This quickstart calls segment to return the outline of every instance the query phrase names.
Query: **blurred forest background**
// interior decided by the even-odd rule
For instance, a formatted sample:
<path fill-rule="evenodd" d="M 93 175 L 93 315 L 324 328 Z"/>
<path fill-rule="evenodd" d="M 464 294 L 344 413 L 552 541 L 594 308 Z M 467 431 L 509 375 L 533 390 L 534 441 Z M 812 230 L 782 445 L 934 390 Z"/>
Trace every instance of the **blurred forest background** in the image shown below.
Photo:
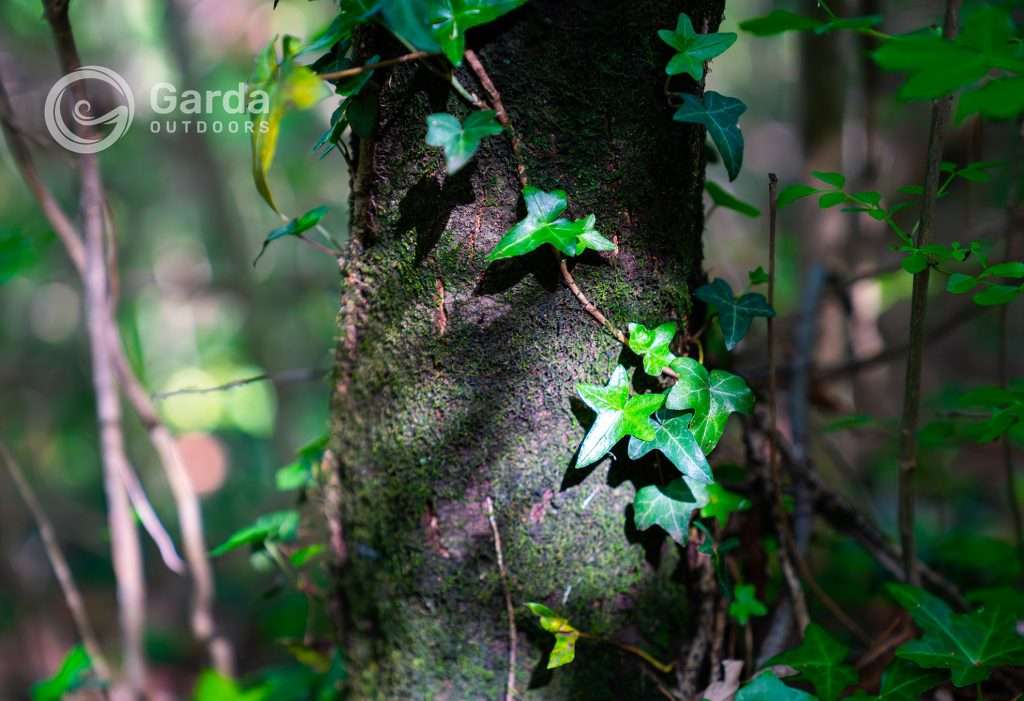
<path fill-rule="evenodd" d="M 331 361 L 339 287 L 337 265 L 307 247 L 283 240 L 252 266 L 265 234 L 279 223 L 251 185 L 249 139 L 240 134 L 151 134 L 148 98 L 137 95 L 136 126 L 101 159 L 120 240 L 120 319 L 134 364 L 152 393 L 210 386 L 267 373 L 278 378 L 221 392 L 161 398 L 159 408 L 174 431 L 202 499 L 208 541 L 212 546 L 258 515 L 287 505 L 293 497 L 275 490 L 274 472 L 328 427 L 328 390 L 323 377 Z M 58 533 L 103 639 L 117 638 L 116 610 L 80 287 L 67 259 L 5 152 L 0 169 L 0 434 L 27 472 Z M 810 427 L 813 451 L 828 481 L 894 533 L 896 509 L 895 423 L 899 413 L 911 277 L 901 271 L 883 223 L 817 207 L 812 198 L 783 212 L 777 297 L 784 362 L 802 359 L 807 343 L 798 338 L 809 280 L 831 275 L 845 294 L 824 296 L 813 361 L 818 371 Z M 842 171 L 860 188 L 888 192 L 923 179 L 928 104 L 898 104 L 893 97 L 899 77 L 879 72 L 864 56 L 862 36 L 851 34 L 744 37 L 712 71 L 715 90 L 744 97 L 745 169 L 730 186 L 721 165 L 709 165 L 708 177 L 765 210 L 768 171 L 777 173 L 784 184 L 805 180 L 811 170 Z M 974 587 L 1012 583 L 1022 574 L 1008 515 L 1007 490 L 1024 493 L 1024 482 L 1004 483 L 1001 446 L 950 443 L 943 398 L 964 387 L 996 383 L 999 314 L 974 307 L 968 299 L 946 295 L 933 307 L 925 373 L 927 436 L 918 515 L 922 559 L 974 578 Z M 100 0 L 72 5 L 72 20 L 85 62 L 112 67 L 138 86 L 168 81 L 184 89 L 230 89 L 245 81 L 256 53 L 277 33 L 308 37 L 333 17 L 333 3 L 282 0 L 275 10 L 267 0 Z M 0 698 L 22 698 L 32 682 L 52 675 L 76 637 L 32 519 L 4 476 L 0 488 Z M 936 241 L 987 239 L 1001 261 L 1004 231 L 1018 212 L 1008 208 L 1021 155 L 1019 125 L 969 120 L 951 129 L 946 157 L 958 162 L 1003 159 L 989 182 L 959 183 L 941 203 Z M 268 577 L 237 554 L 214 560 L 218 613 L 243 672 L 290 658 L 270 641 L 303 635 L 308 600 L 295 590 L 267 597 Z M 337 152 L 321 160 L 311 147 L 328 124 L 333 104 L 287 116 L 272 178 L 278 201 L 291 213 L 327 203 L 326 229 L 344 241 L 350 178 Z M 41 121 L 43 99 L 60 71 L 37 0 L 0 2 L 0 67 L 20 124 L 38 129 L 38 143 L 49 142 Z M 169 698 L 185 696 L 204 662 L 183 624 L 189 585 L 164 567 L 145 538 L 149 593 L 148 656 Z M 716 208 L 705 233 L 706 270 L 741 289 L 766 256 L 765 220 Z M 871 560 L 851 542 L 817 533 L 811 558 L 823 586 L 843 604 L 862 611 L 883 578 Z M 884 13 L 888 32 L 918 27 L 935 16 L 934 2 L 864 0 L 834 8 L 841 15 Z M 140 425 L 127 421 L 129 449 L 165 523 L 175 532 L 173 503 Z M 78 197 L 68 155 L 50 146 L 39 158 L 45 180 L 66 204 Z M 755 386 L 765 384 L 763 329 L 755 329 L 734 365 Z M 722 31 L 735 31 L 739 21 L 785 6 L 813 13 L 813 5 L 728 0 Z M 1009 377 L 1020 377 L 1023 322 L 1019 304 L 1009 309 Z M 842 430 L 834 419 L 866 414 L 876 418 Z M 717 463 L 742 462 L 742 455 L 722 454 Z M 859 372 L 844 372 L 863 358 L 872 360 Z"/>

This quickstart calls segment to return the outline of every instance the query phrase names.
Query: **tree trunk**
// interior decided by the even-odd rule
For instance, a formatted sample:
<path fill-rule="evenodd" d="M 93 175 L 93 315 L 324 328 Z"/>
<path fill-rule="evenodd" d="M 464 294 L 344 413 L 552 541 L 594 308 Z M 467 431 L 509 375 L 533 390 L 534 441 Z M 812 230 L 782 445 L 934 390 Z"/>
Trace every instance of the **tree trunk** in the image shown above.
<path fill-rule="evenodd" d="M 563 284 L 549 250 L 488 266 L 484 256 L 524 213 L 512 150 L 506 137 L 487 138 L 470 166 L 447 178 L 440 153 L 424 144 L 426 114 L 447 110 L 463 118 L 468 110 L 442 79 L 425 67 L 409 65 L 380 76 L 379 119 L 374 137 L 360 141 L 353 185 L 351 254 L 345 267 L 332 404 L 332 452 L 339 459 L 347 564 L 337 575 L 356 699 L 496 699 L 503 693 L 508 665 L 507 621 L 493 540 L 483 502 L 493 497 L 519 630 L 517 684 L 522 698 L 644 699 L 658 697 L 639 660 L 611 646 L 581 640 L 576 662 L 551 674 L 543 668 L 552 642 L 522 605 L 528 601 L 545 602 L 584 630 L 637 643 L 666 660 L 675 660 L 688 641 L 686 594 L 677 550 L 651 531 L 638 535 L 632 523 L 633 488 L 611 460 L 583 472 L 572 468 L 575 451 L 593 417 L 576 398 L 577 382 L 604 384 L 616 364 L 635 360 L 593 320 Z M 617 324 L 655 324 L 691 310 L 690 291 L 702 281 L 703 130 L 675 122 L 664 89 L 664 66 L 673 51 L 656 38 L 657 29 L 674 27 L 680 10 L 690 14 L 698 31 L 715 31 L 723 10 L 720 2 L 534 0 L 496 24 L 470 34 L 525 146 L 529 181 L 544 190 L 566 189 L 572 217 L 596 213 L 598 230 L 620 243 L 617 255 L 586 255 L 570 265 L 585 294 Z M 366 52 L 392 56 L 402 50 L 376 35 L 364 38 Z M 458 70 L 458 79 L 472 91 L 486 95 L 467 69 Z M 699 90 L 685 78 L 673 90 Z"/>

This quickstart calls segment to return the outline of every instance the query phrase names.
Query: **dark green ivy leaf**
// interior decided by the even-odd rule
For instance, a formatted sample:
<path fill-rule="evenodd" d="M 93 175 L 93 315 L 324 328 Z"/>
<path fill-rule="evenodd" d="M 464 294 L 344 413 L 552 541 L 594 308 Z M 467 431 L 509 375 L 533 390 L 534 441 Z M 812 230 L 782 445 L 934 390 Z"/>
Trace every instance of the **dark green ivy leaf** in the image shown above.
<path fill-rule="evenodd" d="M 704 76 L 704 63 L 722 54 L 736 41 L 737 35 L 732 32 L 704 34 L 698 34 L 694 29 L 690 18 L 684 13 L 680 13 L 675 30 L 662 29 L 658 31 L 659 38 L 678 52 L 670 60 L 665 69 L 666 74 L 671 76 L 686 73 L 696 81 L 702 80 Z"/>
<path fill-rule="evenodd" d="M 725 280 L 719 278 L 697 289 L 696 296 L 718 312 L 720 326 L 725 340 L 726 348 L 731 351 L 746 335 L 754 317 L 772 317 L 776 314 L 765 297 L 758 293 L 747 293 L 736 299 L 731 288 Z"/>
<path fill-rule="evenodd" d="M 836 701 L 841 695 L 843 691 L 858 681 L 858 676 L 855 669 L 845 662 L 849 649 L 837 641 L 820 626 L 811 622 L 804 631 L 804 638 L 799 646 L 777 655 L 764 664 L 768 666 L 784 665 L 794 668 L 800 673 L 801 677 L 811 683 L 821 701 Z"/>
<path fill-rule="evenodd" d="M 1016 631 L 1016 621 L 997 610 L 982 608 L 966 614 L 955 614 L 945 602 L 923 590 L 901 583 L 889 583 L 886 588 L 889 594 L 907 611 L 924 634 L 921 638 L 904 644 L 897 649 L 896 656 L 923 667 L 933 669 L 949 669 L 955 686 L 962 687 L 985 681 L 996 667 L 1024 665 L 1024 637 Z"/>
<path fill-rule="evenodd" d="M 625 368 L 617 366 L 606 386 L 583 384 L 577 385 L 577 391 L 585 403 L 598 414 L 579 449 L 576 464 L 576 468 L 583 468 L 601 459 L 623 438 L 628 435 L 648 441 L 654 439 L 656 432 L 655 425 L 649 417 L 662 406 L 665 398 L 663 394 L 645 394 L 630 396 L 629 378 Z"/>
<path fill-rule="evenodd" d="M 702 98 L 689 94 L 681 94 L 683 102 L 673 117 L 675 121 L 700 124 L 705 126 L 721 156 L 731 181 L 736 178 L 742 165 L 744 142 L 738 122 L 739 118 L 746 110 L 746 105 L 739 99 L 722 95 L 714 91 L 707 91 Z"/>
<path fill-rule="evenodd" d="M 701 513 L 702 518 L 715 518 L 721 528 L 725 528 L 731 513 L 748 510 L 751 506 L 751 502 L 742 496 L 726 489 L 718 483 L 713 483 L 708 486 L 708 504 L 702 508 Z"/>
<path fill-rule="evenodd" d="M 714 205 L 720 207 L 732 210 L 749 217 L 754 218 L 760 216 L 760 210 L 755 206 L 736 197 L 717 184 L 712 181 L 705 181 L 705 189 L 711 198 Z"/>
<path fill-rule="evenodd" d="M 678 327 L 677 322 L 666 322 L 651 330 L 642 324 L 630 323 L 628 327 L 629 334 L 628 343 L 630 350 L 642 357 L 645 373 L 654 376 L 658 376 L 666 366 L 670 364 L 675 357 L 668 348 L 675 337 Z"/>
<path fill-rule="evenodd" d="M 594 227 L 595 219 L 593 215 L 573 221 L 558 216 L 567 208 L 566 192 L 559 190 L 547 192 L 528 185 L 523 192 L 528 216 L 511 228 L 488 255 L 488 262 L 526 254 L 545 244 L 550 244 L 566 255 L 574 257 L 588 248 L 600 251 L 615 251 L 615 245 L 599 233 Z"/>
<path fill-rule="evenodd" d="M 253 263 L 254 267 L 272 241 L 289 236 L 300 236 L 305 232 L 315 227 L 326 214 L 329 209 L 325 206 L 321 206 L 308 211 L 300 216 L 292 219 L 285 224 L 271 231 L 264 241 L 260 251 Z"/>
<path fill-rule="evenodd" d="M 628 445 L 628 454 L 631 460 L 638 460 L 651 451 L 657 449 L 669 460 L 690 483 L 694 482 L 707 484 L 713 481 L 712 471 L 703 452 L 689 428 L 691 416 L 685 415 L 673 418 L 658 425 L 653 439 L 645 441 L 634 436 L 630 438 Z"/>
<path fill-rule="evenodd" d="M 637 490 L 634 500 L 634 522 L 638 530 L 645 530 L 656 525 L 661 527 L 676 542 L 684 546 L 688 541 L 689 522 L 694 511 L 707 504 L 707 484 L 680 478 L 673 480 L 666 485 L 648 485 Z"/>
<path fill-rule="evenodd" d="M 449 175 L 454 174 L 466 164 L 476 152 L 483 138 L 502 133 L 502 128 L 495 118 L 495 112 L 490 110 L 482 110 L 471 113 L 461 125 L 457 118 L 447 113 L 430 114 L 427 118 L 428 131 L 425 139 L 428 145 L 443 148 Z"/>
<path fill-rule="evenodd" d="M 431 28 L 434 36 L 440 44 L 442 50 L 454 66 L 459 66 L 462 61 L 465 48 L 465 35 L 469 29 L 491 22 L 524 4 L 527 0 L 436 0 L 436 6 L 431 17 Z"/>
<path fill-rule="evenodd" d="M 945 674 L 934 670 L 925 669 L 896 658 L 889 665 L 883 673 L 880 691 L 879 695 L 869 695 L 862 691 L 850 697 L 848 701 L 920 701 L 922 694 L 945 681 Z"/>
<path fill-rule="evenodd" d="M 771 671 L 764 671 L 738 691 L 735 701 L 816 701 L 813 696 L 804 691 L 787 686 Z"/>

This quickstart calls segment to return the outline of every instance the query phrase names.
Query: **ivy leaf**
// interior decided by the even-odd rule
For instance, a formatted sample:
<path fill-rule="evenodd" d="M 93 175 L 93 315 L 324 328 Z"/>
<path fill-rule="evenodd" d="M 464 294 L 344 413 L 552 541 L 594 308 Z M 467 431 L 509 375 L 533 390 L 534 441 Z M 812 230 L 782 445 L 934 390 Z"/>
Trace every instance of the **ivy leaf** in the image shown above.
<path fill-rule="evenodd" d="M 495 118 L 495 112 L 490 110 L 482 110 L 471 113 L 461 125 L 457 118 L 447 113 L 430 114 L 427 118 L 428 131 L 425 139 L 428 145 L 443 148 L 449 175 L 454 174 L 466 164 L 476 152 L 483 138 L 502 133 L 502 128 Z"/>
<path fill-rule="evenodd" d="M 431 20 L 431 27 L 434 36 L 439 43 L 443 52 L 455 67 L 461 65 L 465 48 L 465 35 L 469 29 L 491 22 L 524 4 L 527 0 L 439 0 Z"/>
<path fill-rule="evenodd" d="M 268 513 L 260 517 L 251 525 L 241 529 L 232 534 L 226 541 L 212 550 L 211 556 L 216 557 L 248 544 L 258 545 L 267 541 L 276 542 L 288 542 L 295 539 L 299 522 L 299 512 L 292 510 Z"/>
<path fill-rule="evenodd" d="M 315 227 L 326 214 L 329 209 L 325 206 L 321 206 L 306 212 L 300 216 L 292 219 L 283 225 L 271 231 L 265 239 L 259 253 L 253 262 L 254 267 L 270 244 L 275 240 L 289 236 L 301 237 L 303 233 Z"/>
<path fill-rule="evenodd" d="M 63 659 L 59 668 L 52 677 L 36 683 L 31 687 L 31 695 L 32 701 L 59 701 L 67 696 L 80 689 L 89 681 L 92 663 L 88 654 L 82 645 L 76 645 L 70 649 Z"/>
<path fill-rule="evenodd" d="M 823 21 L 783 10 L 775 10 L 769 14 L 744 21 L 739 24 L 740 29 L 760 37 L 771 36 L 792 31 L 803 31 L 814 30 L 824 25 Z"/>
<path fill-rule="evenodd" d="M 697 82 L 704 78 L 704 63 L 724 53 L 737 40 L 737 35 L 732 32 L 704 34 L 698 34 L 694 29 L 690 18 L 684 13 L 680 13 L 675 30 L 662 29 L 658 31 L 659 38 L 678 52 L 670 60 L 665 69 L 667 75 L 677 75 L 685 72 Z"/>
<path fill-rule="evenodd" d="M 820 190 L 809 185 L 797 183 L 786 187 L 778 196 L 777 201 L 777 207 L 780 209 L 790 204 L 795 201 L 820 192 Z"/>
<path fill-rule="evenodd" d="M 769 666 L 778 665 L 785 665 L 796 669 L 802 677 L 811 683 L 821 701 L 836 701 L 844 690 L 858 681 L 858 676 L 854 668 L 844 662 L 850 650 L 831 636 L 819 625 L 811 622 L 804 631 L 804 638 L 801 645 L 777 655 L 764 664 Z"/>
<path fill-rule="evenodd" d="M 756 677 L 739 691 L 735 701 L 816 701 L 812 695 L 804 691 L 787 686 L 771 671 L 765 671 Z"/>
<path fill-rule="evenodd" d="M 673 480 L 666 485 L 648 485 L 637 490 L 634 500 L 634 522 L 638 530 L 645 530 L 656 525 L 661 527 L 677 543 L 684 546 L 688 541 L 688 530 L 692 513 L 707 504 L 707 484 L 678 478 Z"/>
<path fill-rule="evenodd" d="M 897 657 L 911 661 L 921 667 L 950 669 L 954 686 L 962 687 L 985 681 L 996 667 L 1024 665 L 1024 637 L 1016 632 L 1016 621 L 997 610 L 984 608 L 965 614 L 956 614 L 940 599 L 918 588 L 899 583 L 889 583 L 885 589 L 909 613 L 924 635 L 899 647 L 896 652 Z"/>
<path fill-rule="evenodd" d="M 705 454 L 711 453 L 724 433 L 729 414 L 736 412 L 748 414 L 752 411 L 754 402 L 753 394 L 741 377 L 722 370 L 714 370 L 709 374 L 704 367 L 691 358 L 678 358 L 670 365 L 678 374 L 679 378 L 666 397 L 665 408 L 682 411 L 693 409 L 694 415 L 690 428 Z"/>
<path fill-rule="evenodd" d="M 674 121 L 699 124 L 705 126 L 721 156 L 728 173 L 730 181 L 736 178 L 742 165 L 744 143 L 742 133 L 738 124 L 739 117 L 745 112 L 746 106 L 741 100 L 722 95 L 714 91 L 707 91 L 702 98 L 686 93 L 681 95 L 683 102 L 673 117 Z"/>
<path fill-rule="evenodd" d="M 742 625 L 746 625 L 751 617 L 767 615 L 767 607 L 757 599 L 754 584 L 744 584 L 735 586 L 733 599 L 729 606 L 729 614 Z"/>
<path fill-rule="evenodd" d="M 712 181 L 705 181 L 705 188 L 715 206 L 732 210 L 751 218 L 759 217 L 761 213 L 757 207 L 742 200 L 733 195 L 717 184 Z"/>
<path fill-rule="evenodd" d="M 708 488 L 708 504 L 701 509 L 701 517 L 706 518 L 715 518 L 721 528 L 725 528 L 731 513 L 748 510 L 751 506 L 751 502 L 742 496 L 726 489 L 718 483 L 711 483 Z"/>
<path fill-rule="evenodd" d="M 575 652 L 575 646 L 580 634 L 565 618 L 559 616 L 547 606 L 539 603 L 530 602 L 525 604 L 534 615 L 538 616 L 540 626 L 545 630 L 554 634 L 555 638 L 555 645 L 549 656 L 548 669 L 553 669 L 570 663 L 574 660 Z"/>
<path fill-rule="evenodd" d="M 732 350 L 748 332 L 754 317 L 773 317 L 775 312 L 764 296 L 758 293 L 746 293 L 737 299 L 733 295 L 732 289 L 725 280 L 718 278 L 712 282 L 697 289 L 695 293 L 697 297 L 714 308 L 719 316 L 719 323 L 723 333 L 727 350 Z"/>
<path fill-rule="evenodd" d="M 762 266 L 758 266 L 758 268 L 748 273 L 749 284 L 752 286 L 768 283 L 770 279 L 768 273 L 764 270 Z"/>
<path fill-rule="evenodd" d="M 628 327 L 629 332 L 628 343 L 630 350 L 642 357 L 645 373 L 654 376 L 660 375 L 663 369 L 672 362 L 675 357 L 668 348 L 677 333 L 678 327 L 677 322 L 666 322 L 651 330 L 642 324 L 630 323 Z"/>
<path fill-rule="evenodd" d="M 381 23 L 402 42 L 419 50 L 435 53 L 441 51 L 441 46 L 431 26 L 430 18 L 438 9 L 439 3 L 434 0 L 378 0 Z"/>
<path fill-rule="evenodd" d="M 558 216 L 567 208 L 566 192 L 560 190 L 546 192 L 532 186 L 528 186 L 522 191 L 527 209 L 527 216 L 511 228 L 486 257 L 489 262 L 526 254 L 545 244 L 550 244 L 567 256 L 575 256 L 589 248 L 601 251 L 615 250 L 615 245 L 594 229 L 595 219 L 593 215 L 573 221 Z"/>
<path fill-rule="evenodd" d="M 652 450 L 657 449 L 677 468 L 682 475 L 692 482 L 711 483 L 713 478 L 710 466 L 705 456 L 689 428 L 691 416 L 683 415 L 658 424 L 653 440 L 645 441 L 631 436 L 628 446 L 628 454 L 631 460 L 638 460 Z"/>
<path fill-rule="evenodd" d="M 879 695 L 869 695 L 861 691 L 853 696 L 849 697 L 849 701 L 919 701 L 923 693 L 941 684 L 946 678 L 944 673 L 922 668 L 904 661 L 896 659 L 891 662 L 883 674 Z"/>
<path fill-rule="evenodd" d="M 679 376 L 666 398 L 665 408 L 682 411 L 693 409 L 696 416 L 705 415 L 710 411 L 710 377 L 706 368 L 693 358 L 685 357 L 680 357 L 673 360 L 670 366 Z"/>
<path fill-rule="evenodd" d="M 328 94 L 321 79 L 308 67 L 294 63 L 298 49 L 298 40 L 286 35 L 282 41 L 282 58 L 278 61 L 276 36 L 258 55 L 248 82 L 248 89 L 251 97 L 258 90 L 268 95 L 266 100 L 252 98 L 246 104 L 251 109 L 249 115 L 252 126 L 251 144 L 252 148 L 252 176 L 258 192 L 272 209 L 279 211 L 268 183 L 267 176 L 275 156 L 281 121 L 286 112 L 292 109 L 309 109 Z"/>
<path fill-rule="evenodd" d="M 665 398 L 664 394 L 644 394 L 631 396 L 627 371 L 620 364 L 615 370 L 606 386 L 583 384 L 577 385 L 577 391 L 585 403 L 598 414 L 579 449 L 576 462 L 576 468 L 583 468 L 601 459 L 623 438 L 628 435 L 649 441 L 655 439 L 656 427 L 649 417 L 662 406 Z"/>

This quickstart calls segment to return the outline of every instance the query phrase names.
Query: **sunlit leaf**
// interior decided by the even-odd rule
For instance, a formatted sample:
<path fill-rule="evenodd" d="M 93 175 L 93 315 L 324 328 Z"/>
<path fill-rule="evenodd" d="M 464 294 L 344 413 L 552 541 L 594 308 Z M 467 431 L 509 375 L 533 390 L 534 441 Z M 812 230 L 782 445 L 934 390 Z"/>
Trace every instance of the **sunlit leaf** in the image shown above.
<path fill-rule="evenodd" d="M 647 441 L 631 436 L 628 445 L 628 454 L 631 460 L 638 460 L 652 450 L 659 450 L 679 471 L 683 476 L 694 482 L 709 483 L 713 481 L 712 471 L 703 452 L 689 428 L 691 416 L 680 416 L 668 420 L 658 425 L 653 439 Z"/>
<path fill-rule="evenodd" d="M 653 329 L 649 329 L 642 324 L 630 323 L 628 327 L 629 332 L 628 343 L 630 350 L 642 357 L 645 373 L 654 376 L 660 375 L 663 369 L 670 364 L 675 357 L 668 348 L 675 337 L 678 327 L 677 322 L 666 322 Z"/>
<path fill-rule="evenodd" d="M 660 526 L 676 543 L 683 544 L 688 542 L 689 522 L 694 511 L 703 507 L 707 502 L 707 483 L 679 478 L 673 480 L 666 485 L 648 485 L 637 490 L 634 500 L 634 521 L 638 530 L 645 530 L 655 525 Z"/>
<path fill-rule="evenodd" d="M 695 31 L 688 15 L 680 12 L 675 30 L 662 29 L 658 31 L 659 38 L 677 51 L 666 66 L 665 73 L 671 76 L 686 73 L 698 82 L 704 78 L 704 63 L 722 54 L 736 41 L 737 34 L 729 32 L 720 32 L 700 34 Z"/>
<path fill-rule="evenodd" d="M 476 152 L 483 138 L 501 133 L 502 128 L 495 118 L 495 113 L 490 110 L 482 110 L 471 113 L 461 125 L 456 117 L 446 113 L 432 114 L 427 117 L 428 130 L 425 141 L 428 145 L 443 148 L 445 156 L 448 174 L 454 174 L 466 164 Z"/>
<path fill-rule="evenodd" d="M 629 378 L 624 367 L 617 366 L 607 385 L 603 386 L 583 384 L 577 385 L 577 390 L 583 401 L 598 414 L 579 449 L 576 462 L 576 468 L 583 468 L 601 459 L 623 438 L 629 435 L 645 440 L 652 440 L 656 433 L 655 425 L 649 417 L 662 406 L 665 398 L 664 394 L 645 394 L 630 396 Z"/>
<path fill-rule="evenodd" d="M 266 541 L 277 542 L 288 542 L 294 539 L 297 532 L 299 521 L 299 515 L 297 511 L 289 510 L 267 514 L 258 518 L 253 524 L 235 532 L 223 543 L 212 550 L 210 554 L 215 557 L 219 556 L 245 545 L 259 545 Z"/>
<path fill-rule="evenodd" d="M 575 256 L 589 248 L 596 250 L 615 250 L 615 245 L 594 229 L 595 219 L 593 215 L 573 221 L 559 216 L 567 207 L 566 192 L 559 190 L 547 192 L 528 185 L 523 192 L 527 210 L 527 216 L 511 228 L 488 255 L 487 260 L 492 261 L 526 254 L 545 244 L 549 244 L 568 256 Z"/>

